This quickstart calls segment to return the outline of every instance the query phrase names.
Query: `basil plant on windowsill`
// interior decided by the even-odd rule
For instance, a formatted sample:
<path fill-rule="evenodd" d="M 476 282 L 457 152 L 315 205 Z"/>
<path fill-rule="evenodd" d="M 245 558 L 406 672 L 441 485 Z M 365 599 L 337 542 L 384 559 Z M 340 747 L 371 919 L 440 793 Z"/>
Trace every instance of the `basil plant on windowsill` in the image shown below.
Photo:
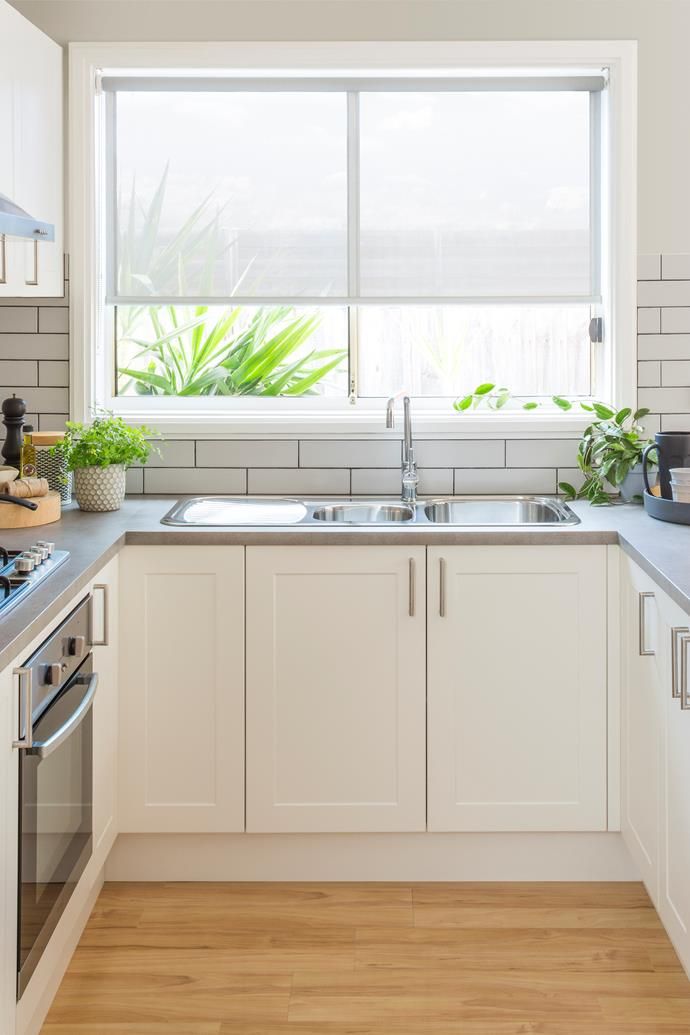
<path fill-rule="evenodd" d="M 129 425 L 121 418 L 109 413 L 104 413 L 95 417 L 91 424 L 67 421 L 65 439 L 52 447 L 52 452 L 64 459 L 68 471 L 74 472 L 75 495 L 81 510 L 101 512 L 119 510 L 125 495 L 125 480 L 127 467 L 135 463 L 144 464 L 152 452 L 160 452 L 146 437 L 155 433 L 146 427 L 136 428 Z"/>
<path fill-rule="evenodd" d="M 634 411 L 628 406 L 619 410 L 597 401 L 591 403 L 579 402 L 579 407 L 597 418 L 583 432 L 578 448 L 577 463 L 584 481 L 579 489 L 567 482 L 559 482 L 559 488 L 567 500 L 586 499 L 593 505 L 605 505 L 611 502 L 611 488 L 619 490 L 623 499 L 629 502 L 641 496 L 641 464 L 643 450 L 649 441 L 640 422 L 649 412 L 648 408 Z M 454 404 L 456 411 L 463 413 L 483 405 L 494 410 L 502 409 L 512 397 L 510 390 L 487 382 L 478 386 L 474 391 L 457 400 Z M 551 401 L 559 410 L 568 411 L 574 407 L 573 402 L 561 396 L 552 396 Z M 541 402 L 527 401 L 522 404 L 522 409 L 532 411 L 540 408 Z"/>

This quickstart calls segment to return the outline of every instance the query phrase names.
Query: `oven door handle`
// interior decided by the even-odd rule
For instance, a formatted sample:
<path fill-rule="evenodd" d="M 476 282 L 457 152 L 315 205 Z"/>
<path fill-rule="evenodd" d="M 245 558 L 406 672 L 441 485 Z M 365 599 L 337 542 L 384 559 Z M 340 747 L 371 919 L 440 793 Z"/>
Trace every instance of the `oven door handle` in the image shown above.
<path fill-rule="evenodd" d="M 74 681 L 77 684 L 89 686 L 80 703 L 68 720 L 53 734 L 46 740 L 42 742 L 34 741 L 32 746 L 26 753 L 40 757 L 45 758 L 58 748 L 81 723 L 87 714 L 92 705 L 99 679 L 98 673 L 93 673 L 89 675 L 78 675 Z"/>

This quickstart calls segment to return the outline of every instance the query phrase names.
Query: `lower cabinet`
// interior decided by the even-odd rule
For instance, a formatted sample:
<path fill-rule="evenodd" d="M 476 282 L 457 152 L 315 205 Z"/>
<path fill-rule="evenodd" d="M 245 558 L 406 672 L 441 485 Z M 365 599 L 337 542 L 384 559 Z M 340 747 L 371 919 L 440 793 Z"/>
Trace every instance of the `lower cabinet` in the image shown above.
<path fill-rule="evenodd" d="M 92 585 L 91 633 L 94 671 L 99 674 L 99 683 L 93 706 L 93 749 L 94 761 L 93 780 L 94 870 L 99 870 L 103 865 L 117 832 L 118 736 L 118 666 L 119 639 L 118 576 L 119 558 L 115 557 L 99 573 Z"/>
<path fill-rule="evenodd" d="M 626 556 L 621 556 L 621 687 L 621 833 L 654 903 L 658 905 L 659 895 L 660 806 L 661 780 L 661 748 L 664 723 L 662 688 L 664 676 L 659 664 L 666 643 L 662 633 L 659 610 L 660 592 L 651 579 Z"/>
<path fill-rule="evenodd" d="M 119 832 L 232 832 L 244 830 L 244 547 L 243 546 L 129 546 L 120 557 L 120 678 Z M 270 652 L 270 635 L 262 647 Z"/>
<path fill-rule="evenodd" d="M 428 827 L 435 831 L 593 831 L 607 829 L 607 563 L 606 546 L 463 546 L 428 549 Z"/>
<path fill-rule="evenodd" d="M 662 759 L 660 825 L 661 838 L 659 899 L 657 906 L 665 927 L 686 969 L 690 970 L 690 656 L 690 618 L 664 593 L 658 593 L 661 624 L 661 649 L 659 657 L 661 677 L 663 727 L 661 753 Z"/>
<path fill-rule="evenodd" d="M 425 549 L 421 547 L 311 547 L 247 548 L 247 682 L 246 779 L 247 831 L 258 832 L 422 831 L 426 826 L 425 753 Z"/>
<path fill-rule="evenodd" d="M 0 729 L 2 736 L 0 743 L 0 1032 L 10 1035 L 15 1031 L 16 985 L 17 977 L 17 890 L 18 796 L 18 752 L 12 748 L 13 741 L 18 737 L 18 698 L 17 681 L 10 666 L 0 673 Z"/>

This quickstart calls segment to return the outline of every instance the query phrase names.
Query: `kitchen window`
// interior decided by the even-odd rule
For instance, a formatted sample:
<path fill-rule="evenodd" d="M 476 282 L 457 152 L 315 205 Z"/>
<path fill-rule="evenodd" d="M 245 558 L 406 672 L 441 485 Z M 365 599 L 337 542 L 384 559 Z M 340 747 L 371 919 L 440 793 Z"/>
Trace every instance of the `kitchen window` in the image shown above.
<path fill-rule="evenodd" d="M 511 399 L 501 411 L 480 410 L 485 417 L 525 416 L 524 401 L 537 401 L 541 415 L 561 416 L 550 397 L 616 399 L 617 373 L 614 357 L 613 198 L 610 69 L 601 64 L 485 66 L 475 62 L 466 70 L 320 69 L 210 71 L 201 67 L 96 67 L 94 259 L 93 349 L 87 365 L 84 398 L 142 418 L 202 416 L 218 419 L 256 415 L 274 420 L 334 419 L 351 423 L 381 408 L 381 400 L 403 388 L 418 399 L 418 412 L 458 424 L 453 402 L 485 381 L 510 388 Z"/>

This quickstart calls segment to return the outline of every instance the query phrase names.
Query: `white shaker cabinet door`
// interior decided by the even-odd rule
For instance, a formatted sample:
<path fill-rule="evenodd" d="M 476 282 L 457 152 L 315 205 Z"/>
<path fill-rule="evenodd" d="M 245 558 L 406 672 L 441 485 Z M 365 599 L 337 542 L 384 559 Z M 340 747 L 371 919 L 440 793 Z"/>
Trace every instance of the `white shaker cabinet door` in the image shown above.
<path fill-rule="evenodd" d="M 120 832 L 232 832 L 244 829 L 244 548 L 231 546 L 129 546 L 121 554 L 120 633 L 121 648 L 120 679 L 119 824 Z"/>
<path fill-rule="evenodd" d="M 660 771 L 662 732 L 664 720 L 661 675 L 659 662 L 665 643 L 659 620 L 659 591 L 650 578 L 624 554 L 621 558 L 621 585 L 622 648 L 621 671 L 621 830 L 624 840 L 654 903 L 658 902 L 659 891 L 660 805 Z"/>
<path fill-rule="evenodd" d="M 91 633 L 94 671 L 98 673 L 99 681 L 93 705 L 93 809 L 95 870 L 103 865 L 117 833 L 118 735 L 118 677 L 119 625 L 118 593 L 119 581 L 119 557 L 116 556 L 100 571 L 91 586 Z"/>
<path fill-rule="evenodd" d="M 17 904 L 18 782 L 18 752 L 11 746 L 19 734 L 18 723 L 18 693 L 17 680 L 11 666 L 0 673 L 0 932 L 0 1032 L 13 1035 L 15 1028 L 17 973 Z"/>
<path fill-rule="evenodd" d="M 607 819 L 606 547 L 594 546 L 520 546 L 431 547 L 428 556 L 428 805 L 429 829 L 439 831 L 556 831 L 605 830 Z"/>
<path fill-rule="evenodd" d="M 660 892 L 657 907 L 665 927 L 686 970 L 690 973 L 690 633 L 690 617 L 663 592 L 658 592 L 661 621 L 661 640 L 660 663 L 663 710 L 661 814 L 661 861 Z"/>
<path fill-rule="evenodd" d="M 247 548 L 247 831 L 258 832 L 420 831 L 425 829 L 425 550 L 418 547 L 315 547 Z"/>

